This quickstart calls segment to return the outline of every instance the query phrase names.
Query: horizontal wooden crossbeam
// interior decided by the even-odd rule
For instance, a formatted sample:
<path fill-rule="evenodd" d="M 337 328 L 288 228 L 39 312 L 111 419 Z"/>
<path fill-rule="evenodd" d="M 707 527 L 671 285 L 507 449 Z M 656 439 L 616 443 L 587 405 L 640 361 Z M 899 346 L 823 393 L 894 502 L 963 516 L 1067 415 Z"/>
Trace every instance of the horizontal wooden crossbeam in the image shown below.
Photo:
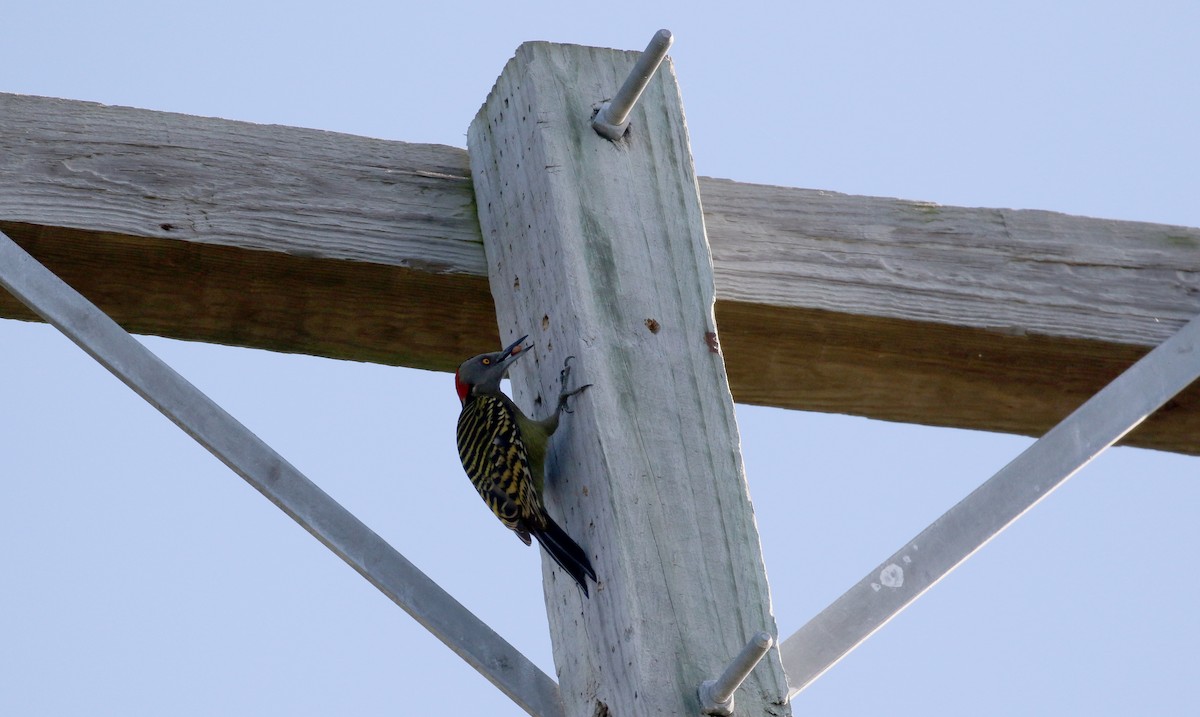
<path fill-rule="evenodd" d="M 499 341 L 465 150 L 35 97 L 0 94 L 0 228 L 132 332 L 441 370 Z M 734 398 L 742 402 L 911 422 L 1040 435 L 1200 311 L 1200 229 L 1076 217 L 1041 211 L 963 208 L 700 178 L 700 190 L 714 261 L 720 337 Z M 1191 386 L 1130 435 L 1127 444 L 1200 454 L 1200 387 Z M 0 292 L 0 317 L 34 319 L 18 301 Z"/>

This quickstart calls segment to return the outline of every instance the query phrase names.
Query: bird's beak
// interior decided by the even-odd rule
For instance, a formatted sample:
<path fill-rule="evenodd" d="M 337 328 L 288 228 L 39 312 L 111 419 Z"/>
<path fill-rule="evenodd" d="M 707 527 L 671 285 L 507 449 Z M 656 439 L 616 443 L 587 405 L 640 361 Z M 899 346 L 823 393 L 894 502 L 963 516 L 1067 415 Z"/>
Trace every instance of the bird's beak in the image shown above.
<path fill-rule="evenodd" d="M 524 341 L 528 338 L 527 334 L 516 341 L 505 349 L 501 356 L 501 362 L 506 362 L 511 358 L 519 358 L 533 346 L 524 346 Z"/>

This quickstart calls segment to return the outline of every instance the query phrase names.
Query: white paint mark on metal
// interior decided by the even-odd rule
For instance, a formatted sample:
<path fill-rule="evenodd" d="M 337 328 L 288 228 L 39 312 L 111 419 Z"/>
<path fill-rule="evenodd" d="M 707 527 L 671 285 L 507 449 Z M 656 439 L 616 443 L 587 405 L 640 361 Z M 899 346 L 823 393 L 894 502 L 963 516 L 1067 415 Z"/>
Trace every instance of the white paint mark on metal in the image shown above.
<path fill-rule="evenodd" d="M 892 588 L 899 588 L 903 586 L 904 582 L 904 569 L 894 563 L 891 563 L 882 570 L 880 574 L 880 582 L 885 586 Z"/>

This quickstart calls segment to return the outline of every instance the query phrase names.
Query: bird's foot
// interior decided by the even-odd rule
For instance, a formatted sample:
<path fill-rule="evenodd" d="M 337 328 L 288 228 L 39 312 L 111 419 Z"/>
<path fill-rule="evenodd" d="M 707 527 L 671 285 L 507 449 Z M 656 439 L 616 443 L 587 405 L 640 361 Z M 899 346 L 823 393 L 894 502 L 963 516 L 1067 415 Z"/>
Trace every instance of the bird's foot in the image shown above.
<path fill-rule="evenodd" d="M 557 409 L 569 413 L 573 412 L 567 404 L 569 398 L 582 392 L 593 385 L 587 384 L 569 391 L 566 388 L 567 382 L 571 372 L 570 363 L 574 356 L 569 356 L 565 359 L 563 368 L 560 372 L 560 378 L 561 390 L 559 395 Z"/>

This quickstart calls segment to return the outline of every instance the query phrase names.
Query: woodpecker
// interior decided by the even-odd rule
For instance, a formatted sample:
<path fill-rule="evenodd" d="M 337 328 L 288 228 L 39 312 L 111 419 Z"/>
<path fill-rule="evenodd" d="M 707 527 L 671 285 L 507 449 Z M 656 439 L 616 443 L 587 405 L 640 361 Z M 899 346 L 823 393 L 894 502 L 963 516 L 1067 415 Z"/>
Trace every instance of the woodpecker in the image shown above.
<path fill-rule="evenodd" d="M 477 491 L 494 514 L 527 545 L 535 538 L 562 569 L 572 576 L 585 595 L 589 596 L 586 578 L 597 579 L 587 554 L 548 514 L 543 503 L 545 453 L 549 438 L 557 428 L 561 412 L 566 409 L 568 399 L 588 388 L 590 383 L 568 392 L 565 385 L 571 369 L 569 356 L 560 375 L 562 385 L 557 404 L 551 415 L 540 421 L 530 420 L 500 388 L 500 382 L 514 362 L 528 352 L 525 335 L 502 351 L 478 355 L 462 363 L 456 373 L 456 388 L 463 406 L 457 424 L 457 446 L 464 469 Z"/>

